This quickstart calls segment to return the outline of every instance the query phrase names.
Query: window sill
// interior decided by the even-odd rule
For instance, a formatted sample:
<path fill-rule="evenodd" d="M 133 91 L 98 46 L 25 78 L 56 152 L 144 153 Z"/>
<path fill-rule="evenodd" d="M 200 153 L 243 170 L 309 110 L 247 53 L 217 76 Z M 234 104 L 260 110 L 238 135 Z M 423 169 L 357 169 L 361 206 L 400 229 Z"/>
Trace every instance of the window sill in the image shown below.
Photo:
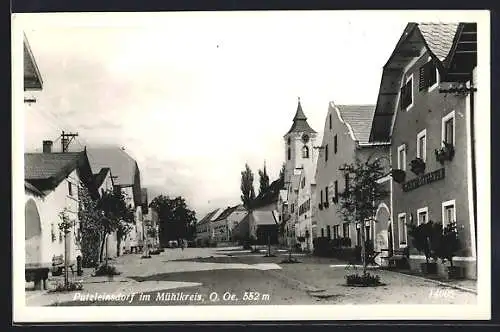
<path fill-rule="evenodd" d="M 406 248 L 407 246 L 407 244 L 400 243 L 399 246 L 401 248 Z"/>

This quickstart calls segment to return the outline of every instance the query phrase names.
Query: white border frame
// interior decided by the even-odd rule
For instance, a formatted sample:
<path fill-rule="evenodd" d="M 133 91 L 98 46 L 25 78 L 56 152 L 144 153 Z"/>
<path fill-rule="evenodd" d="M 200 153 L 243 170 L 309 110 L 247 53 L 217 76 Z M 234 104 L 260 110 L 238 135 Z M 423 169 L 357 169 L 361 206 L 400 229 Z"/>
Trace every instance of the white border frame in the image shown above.
<path fill-rule="evenodd" d="M 417 146 L 417 157 L 422 159 L 425 163 L 426 162 L 426 158 L 427 152 L 426 154 L 427 148 L 427 134 L 426 129 L 424 129 L 418 133 L 417 136 L 417 142 L 416 140 Z M 422 152 L 422 148 L 419 143 L 421 137 L 425 137 L 424 143 L 425 147 L 424 148 Z"/>
<path fill-rule="evenodd" d="M 403 248 L 407 247 L 408 243 L 408 241 L 407 228 L 404 236 L 405 240 L 405 244 L 402 244 L 401 241 L 401 233 L 400 222 L 402 217 L 404 217 L 406 226 L 407 226 L 407 213 L 403 212 L 398 214 L 398 221 L 397 219 L 398 225 L 398 240 L 399 248 Z"/>
<path fill-rule="evenodd" d="M 452 221 L 456 222 L 456 216 L 457 210 L 456 205 L 456 201 L 457 200 L 453 199 L 451 200 L 450 200 L 442 202 L 442 224 L 443 230 L 446 226 L 445 223 L 445 207 L 452 205 L 453 205 L 454 209 L 454 214 L 453 216 L 454 220 Z"/>
<path fill-rule="evenodd" d="M 406 161 L 407 157 L 406 144 L 401 144 L 397 149 L 397 157 L 398 169 L 406 171 Z M 403 151 L 404 151 L 404 161 L 402 165 L 401 163 L 400 156 L 400 152 Z M 401 167 L 402 166 L 404 167 Z"/>
<path fill-rule="evenodd" d="M 445 124 L 448 120 L 453 119 L 453 145 L 455 148 L 456 144 L 456 121 L 455 110 L 453 110 L 446 115 L 442 118 L 441 129 L 441 147 L 445 147 L 443 142 L 445 139 Z"/>
<path fill-rule="evenodd" d="M 420 213 L 425 212 L 426 214 L 426 223 L 430 222 L 429 221 L 429 215 L 428 208 L 427 206 L 422 208 L 417 209 L 417 226 L 421 225 L 420 224 L 420 222 L 419 217 Z"/>

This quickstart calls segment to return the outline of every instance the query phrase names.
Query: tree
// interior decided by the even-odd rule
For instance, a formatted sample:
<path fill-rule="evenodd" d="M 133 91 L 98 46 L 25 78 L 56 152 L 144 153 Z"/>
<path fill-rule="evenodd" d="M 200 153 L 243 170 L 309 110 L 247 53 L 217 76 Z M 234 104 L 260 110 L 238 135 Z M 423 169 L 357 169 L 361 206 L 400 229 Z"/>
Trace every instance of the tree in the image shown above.
<path fill-rule="evenodd" d="M 248 164 L 245 164 L 245 170 L 241 172 L 241 183 L 240 187 L 242 195 L 241 194 L 241 199 L 246 209 L 250 209 L 252 203 L 255 198 L 255 190 L 253 184 L 254 180 L 254 176 Z"/>
<path fill-rule="evenodd" d="M 64 278 L 64 288 L 68 290 L 69 284 L 69 241 L 68 236 L 74 226 L 74 222 L 70 220 L 68 213 L 68 209 L 66 207 L 58 214 L 61 221 L 58 226 L 59 226 L 59 230 L 63 232 L 64 236 L 64 273 L 65 271 Z"/>
<path fill-rule="evenodd" d="M 279 177 L 278 177 L 280 181 L 280 183 L 284 184 L 285 180 L 285 176 L 286 164 L 284 163 L 283 162 L 282 167 L 280 170 Z"/>
<path fill-rule="evenodd" d="M 259 177 L 259 196 L 261 196 L 268 192 L 269 188 L 269 177 L 267 173 L 266 165 L 264 162 L 264 166 L 263 169 L 258 171 Z"/>
<path fill-rule="evenodd" d="M 79 201 L 80 201 L 78 214 L 79 222 L 80 222 L 79 233 L 77 240 L 80 244 L 82 252 L 82 262 L 84 267 L 93 267 L 98 262 L 102 260 L 102 256 L 100 256 L 100 246 L 104 232 L 104 225 L 101 223 L 102 215 L 100 211 L 97 207 L 97 200 L 92 199 L 87 188 L 84 186 L 79 189 Z"/>
<path fill-rule="evenodd" d="M 120 190 L 110 190 L 102 193 L 101 197 L 97 203 L 97 208 L 101 213 L 102 217 L 101 219 L 103 236 L 102 237 L 102 241 L 100 245 L 100 257 L 102 257 L 107 236 L 116 230 L 117 236 L 118 248 L 120 248 L 120 244 L 124 237 L 130 232 L 135 221 L 134 210 L 128 206 L 127 206 L 125 194 Z"/>
<path fill-rule="evenodd" d="M 366 246 L 364 226 L 366 221 L 375 220 L 374 217 L 380 200 L 387 195 L 387 192 L 382 186 L 378 185 L 377 180 L 384 176 L 384 169 L 377 158 L 373 163 L 368 160 L 365 163 L 356 158 L 355 163 L 345 164 L 339 168 L 341 170 L 348 181 L 345 192 L 339 193 L 339 200 L 338 211 L 344 221 L 354 223 L 360 222 L 362 224 L 361 239 L 361 254 L 363 265 L 363 275 L 366 275 Z"/>
<path fill-rule="evenodd" d="M 180 196 L 171 199 L 169 196 L 159 195 L 152 200 L 149 206 L 157 211 L 159 220 L 159 231 L 160 241 L 163 245 L 167 244 L 169 240 L 178 240 L 182 238 L 192 239 L 194 235 L 193 230 L 193 226 L 196 220 L 196 214 L 194 210 L 189 209 L 184 198 Z"/>

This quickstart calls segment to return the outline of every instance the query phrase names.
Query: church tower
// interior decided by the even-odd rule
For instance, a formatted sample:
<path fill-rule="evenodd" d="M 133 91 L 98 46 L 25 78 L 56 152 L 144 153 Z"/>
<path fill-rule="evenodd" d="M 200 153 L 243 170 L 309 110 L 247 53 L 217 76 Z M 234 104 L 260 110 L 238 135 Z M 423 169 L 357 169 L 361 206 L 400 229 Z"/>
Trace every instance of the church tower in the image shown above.
<path fill-rule="evenodd" d="M 285 187 L 287 188 L 291 181 L 292 175 L 295 173 L 296 169 L 302 169 L 308 174 L 312 174 L 314 168 L 314 164 L 316 160 L 314 147 L 317 136 L 317 132 L 310 127 L 307 121 L 307 118 L 303 112 L 299 96 L 297 109 L 293 119 L 293 123 L 289 131 L 284 135 L 285 159 Z"/>

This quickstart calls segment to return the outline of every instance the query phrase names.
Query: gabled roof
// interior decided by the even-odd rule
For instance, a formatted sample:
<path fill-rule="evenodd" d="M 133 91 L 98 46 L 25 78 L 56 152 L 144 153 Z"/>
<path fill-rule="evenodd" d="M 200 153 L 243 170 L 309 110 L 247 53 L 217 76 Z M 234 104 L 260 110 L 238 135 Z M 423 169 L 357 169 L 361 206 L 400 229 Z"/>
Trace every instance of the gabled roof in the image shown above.
<path fill-rule="evenodd" d="M 263 194 L 258 196 L 252 203 L 252 207 L 255 208 L 261 207 L 270 204 L 278 202 L 280 191 L 283 187 L 284 183 L 281 179 L 277 179 L 270 184 L 268 190 L 264 193 Z"/>
<path fill-rule="evenodd" d="M 92 168 L 96 173 L 103 168 L 110 167 L 112 174 L 116 177 L 114 180 L 116 185 L 125 186 L 130 186 L 134 185 L 134 179 L 136 171 L 138 168 L 137 162 L 132 157 L 119 147 L 115 146 L 107 146 L 109 147 L 90 148 L 88 149 L 89 161 Z"/>
<path fill-rule="evenodd" d="M 307 118 L 304 113 L 300 102 L 300 98 L 299 97 L 296 113 L 294 117 L 292 126 L 291 127 L 285 136 L 292 132 L 293 132 L 317 133 L 308 125 Z"/>
<path fill-rule="evenodd" d="M 223 210 L 221 214 L 212 221 L 218 221 L 223 220 L 230 216 L 239 206 L 240 205 L 236 205 L 236 206 L 225 208 L 227 209 Z"/>
<path fill-rule="evenodd" d="M 412 60 L 421 56 L 421 49 L 424 48 L 434 60 L 439 71 L 441 72 L 445 71 L 447 65 L 446 60 L 449 56 L 455 42 L 458 29 L 461 24 L 455 23 L 416 23 L 412 22 L 407 25 L 387 62 L 384 66 L 374 115 L 369 140 L 371 142 L 388 142 L 392 134 L 392 124 L 394 120 L 396 104 L 405 68 Z"/>
<path fill-rule="evenodd" d="M 210 212 L 206 215 L 202 219 L 198 221 L 197 225 L 203 224 L 209 222 L 212 218 L 219 210 L 220 209 L 216 209 Z"/>
<path fill-rule="evenodd" d="M 277 225 L 278 223 L 273 212 L 274 211 L 261 211 L 255 210 L 257 211 L 252 211 L 252 213 L 251 214 L 255 225 L 259 226 L 260 225 Z"/>
<path fill-rule="evenodd" d="M 102 168 L 99 173 L 93 175 L 94 177 L 94 182 L 97 188 L 98 188 L 102 185 L 108 174 L 109 173 L 111 172 L 110 168 L 104 167 L 106 168 Z M 113 182 L 113 178 L 111 177 L 112 182 Z"/>
<path fill-rule="evenodd" d="M 29 183 L 30 182 L 25 181 L 24 186 L 25 186 L 25 190 L 35 195 L 35 196 L 42 197 L 45 195 L 34 186 Z"/>
<path fill-rule="evenodd" d="M 96 187 L 94 181 L 94 177 L 91 171 L 86 151 L 78 152 L 52 153 L 25 153 L 24 157 L 25 167 L 25 180 L 35 187 L 40 191 L 51 190 L 55 189 L 69 174 L 75 170 L 78 172 L 80 179 L 86 186 L 89 190 L 92 197 L 96 198 L 98 196 Z"/>
<path fill-rule="evenodd" d="M 24 53 L 23 57 L 24 61 L 24 91 L 37 90 L 42 90 L 43 86 L 43 81 L 37 64 L 28 41 L 25 34 L 24 36 L 23 45 Z"/>
<path fill-rule="evenodd" d="M 346 123 L 346 125 L 350 131 L 355 140 L 361 143 L 365 143 L 369 141 L 370 134 L 373 117 L 375 110 L 375 105 L 336 105 L 338 110 L 338 114 L 341 118 L 340 120 Z"/>

